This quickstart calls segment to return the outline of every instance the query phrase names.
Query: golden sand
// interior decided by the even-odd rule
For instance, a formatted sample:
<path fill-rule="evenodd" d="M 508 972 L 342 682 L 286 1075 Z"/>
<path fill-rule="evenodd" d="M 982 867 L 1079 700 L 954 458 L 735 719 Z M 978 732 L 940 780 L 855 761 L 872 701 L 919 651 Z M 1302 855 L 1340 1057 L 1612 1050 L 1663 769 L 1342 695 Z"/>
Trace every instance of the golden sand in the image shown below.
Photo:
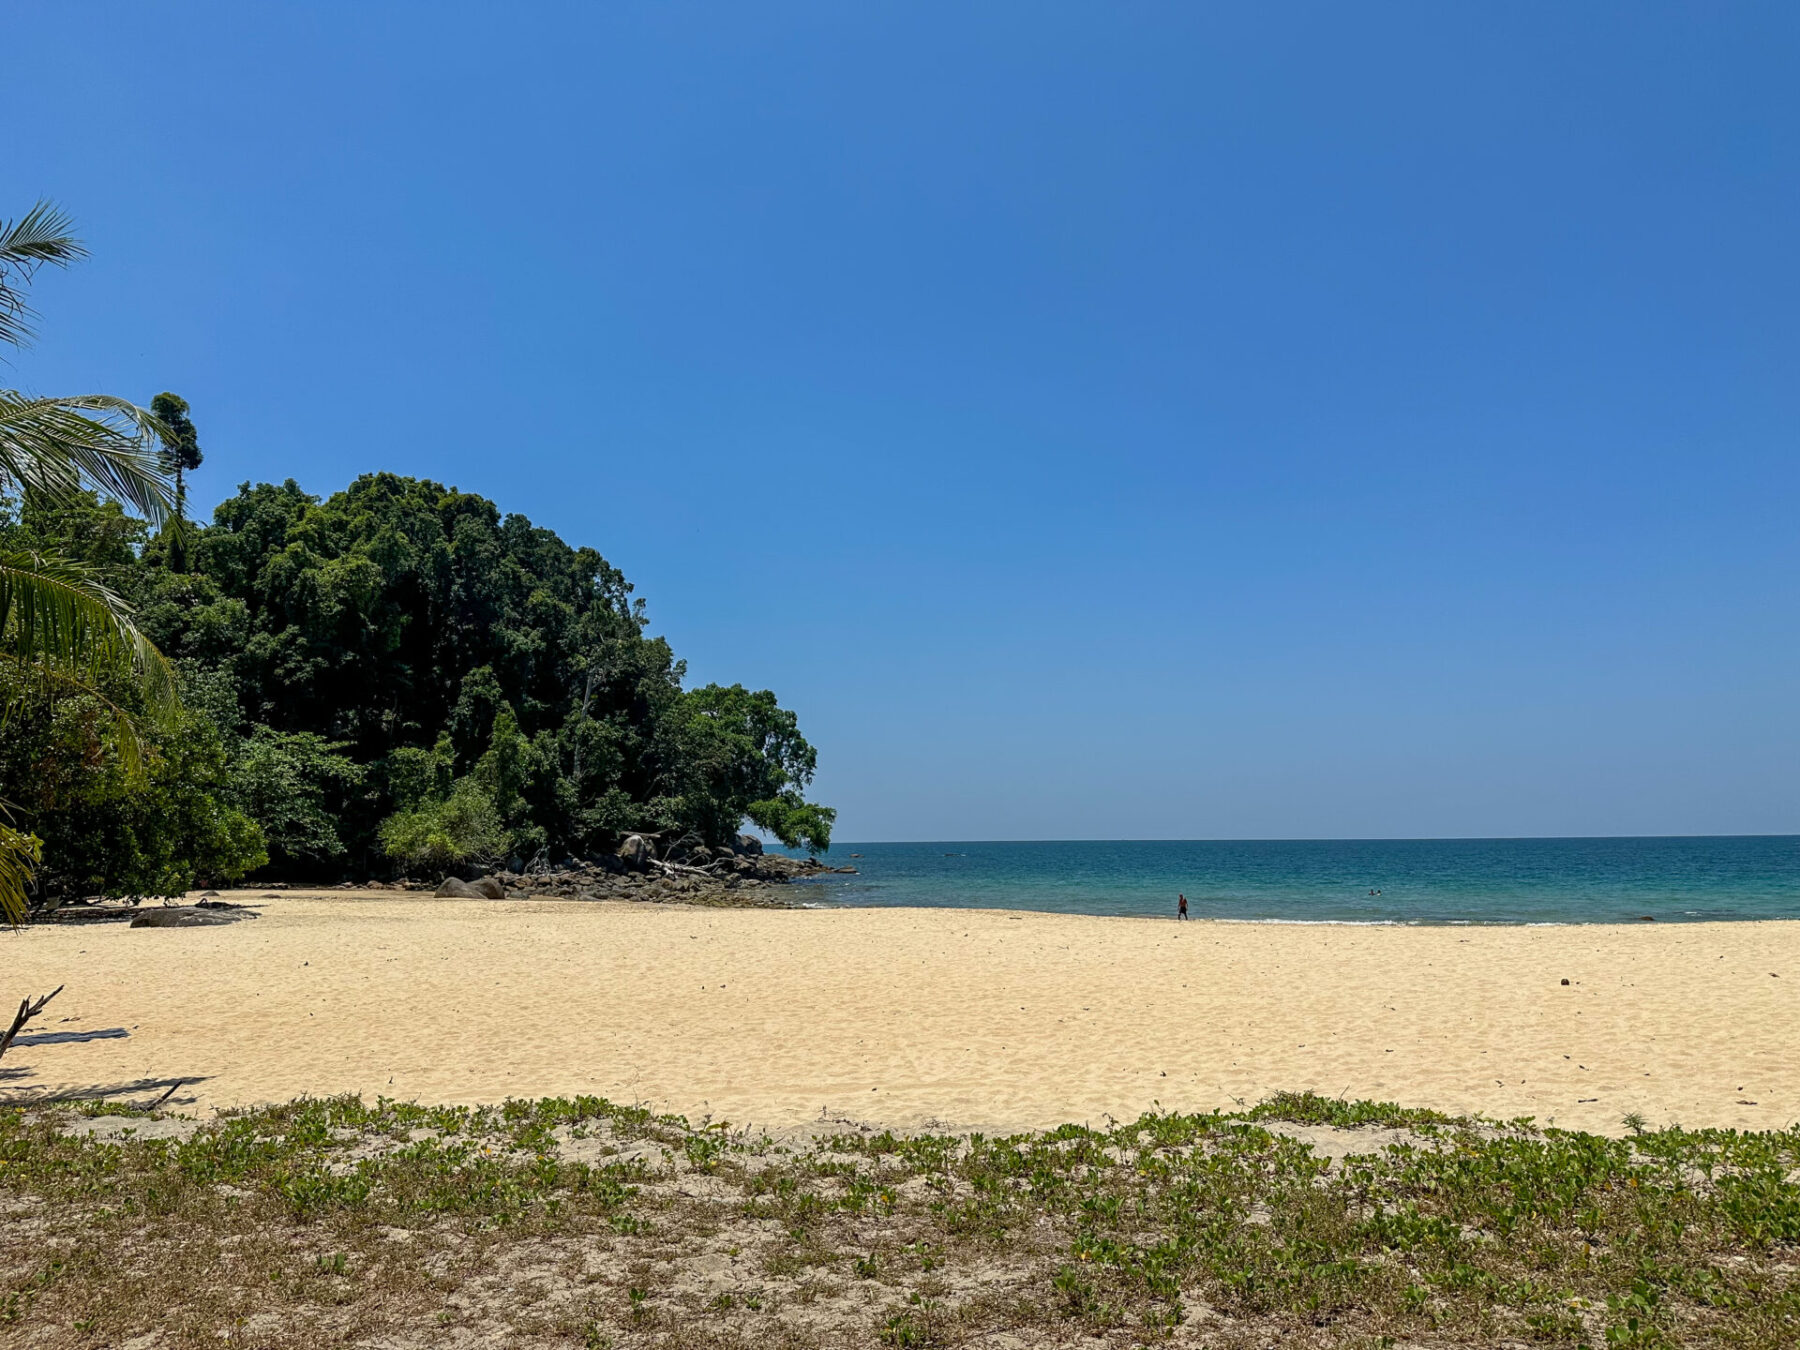
<path fill-rule="evenodd" d="M 1147 1108 L 1208 1109 L 1298 1089 L 1614 1132 L 1631 1111 L 1658 1125 L 1776 1127 L 1800 1119 L 1800 922 L 1480 929 L 1304 926 L 942 910 L 721 910 L 625 903 L 445 901 L 333 891 L 255 899 L 262 917 L 227 927 L 180 930 L 68 925 L 0 935 L 0 999 L 68 987 L 0 1065 L 0 1100 L 113 1090 L 139 1100 L 182 1078 L 172 1104 L 187 1111 L 347 1092 L 449 1104 L 584 1093 L 777 1130 L 829 1118 L 1008 1130 L 1133 1116 Z"/>

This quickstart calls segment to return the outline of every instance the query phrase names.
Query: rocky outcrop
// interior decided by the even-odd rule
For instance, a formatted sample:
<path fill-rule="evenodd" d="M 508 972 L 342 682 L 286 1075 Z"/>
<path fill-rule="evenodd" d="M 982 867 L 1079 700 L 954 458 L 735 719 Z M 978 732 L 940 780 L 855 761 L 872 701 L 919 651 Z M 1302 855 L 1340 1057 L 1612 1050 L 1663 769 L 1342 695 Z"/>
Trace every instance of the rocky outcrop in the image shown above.
<path fill-rule="evenodd" d="M 780 892 L 789 881 L 835 871 L 854 872 L 855 868 L 832 868 L 814 859 L 798 859 L 776 854 L 753 855 L 691 848 L 670 850 L 682 860 L 645 857 L 637 867 L 629 859 L 642 856 L 637 850 L 571 862 L 556 868 L 530 870 L 507 878 L 506 894 L 514 898 L 616 899 L 729 907 L 790 907 Z M 439 896 L 473 895 L 489 878 L 473 884 L 453 880 L 438 889 Z"/>

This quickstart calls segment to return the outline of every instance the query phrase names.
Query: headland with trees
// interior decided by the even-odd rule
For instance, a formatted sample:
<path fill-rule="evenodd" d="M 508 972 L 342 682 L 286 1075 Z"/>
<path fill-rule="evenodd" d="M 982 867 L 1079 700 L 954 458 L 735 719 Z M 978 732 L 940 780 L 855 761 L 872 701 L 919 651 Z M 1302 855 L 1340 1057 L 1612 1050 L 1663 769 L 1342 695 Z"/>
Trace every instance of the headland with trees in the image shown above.
<path fill-rule="evenodd" d="M 427 480 L 374 471 L 324 498 L 294 482 L 244 484 L 202 523 L 186 519 L 191 477 L 203 461 L 198 413 L 174 393 L 157 394 L 146 409 L 118 398 L 46 400 L 8 392 L 0 412 L 0 704 L 7 711 L 0 774 L 14 913 L 80 896 L 150 897 L 252 878 L 313 882 L 549 867 L 613 853 L 635 832 L 672 857 L 732 853 L 747 821 L 793 848 L 828 849 L 834 812 L 806 798 L 817 754 L 772 692 L 715 684 L 686 688 L 684 663 L 648 627 L 644 603 L 607 559 L 481 497 Z M 34 270 L 84 256 L 67 218 L 44 203 L 0 232 L 0 338 L 21 347 L 32 332 L 23 291 Z"/>

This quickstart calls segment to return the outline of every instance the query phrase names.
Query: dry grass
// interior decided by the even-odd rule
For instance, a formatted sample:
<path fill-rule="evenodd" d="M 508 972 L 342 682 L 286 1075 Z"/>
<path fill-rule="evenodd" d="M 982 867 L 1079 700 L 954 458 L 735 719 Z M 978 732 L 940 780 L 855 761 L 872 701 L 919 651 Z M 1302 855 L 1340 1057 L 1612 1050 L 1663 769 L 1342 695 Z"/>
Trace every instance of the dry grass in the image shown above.
<path fill-rule="evenodd" d="M 314 1100 L 200 1124 L 100 1109 L 0 1113 L 0 1342 L 22 1346 L 265 1346 L 884 1347 L 1174 1344 L 1220 1346 L 1552 1345 L 1789 1347 L 1799 1343 L 1800 1133 L 1650 1132 L 1626 1140 L 1287 1095 L 1235 1115 L 1154 1115 L 1102 1132 L 1077 1127 L 1000 1139 L 851 1132 L 787 1142 L 705 1128 L 592 1099 L 517 1102 L 482 1111 Z"/>

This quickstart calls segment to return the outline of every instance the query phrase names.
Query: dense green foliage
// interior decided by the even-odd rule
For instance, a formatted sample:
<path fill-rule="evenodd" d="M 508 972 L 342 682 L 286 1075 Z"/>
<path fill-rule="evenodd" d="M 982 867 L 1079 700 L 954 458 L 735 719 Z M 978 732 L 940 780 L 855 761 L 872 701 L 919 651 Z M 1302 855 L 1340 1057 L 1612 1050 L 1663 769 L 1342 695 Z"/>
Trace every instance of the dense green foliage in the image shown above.
<path fill-rule="evenodd" d="M 795 847 L 828 848 L 832 811 L 804 800 L 817 756 L 771 693 L 715 685 L 684 690 L 684 667 L 663 639 L 646 635 L 643 608 L 622 575 L 591 548 L 578 548 L 481 498 L 425 481 L 376 473 L 322 502 L 293 483 L 246 485 L 216 510 L 212 524 L 154 536 L 114 504 L 88 496 L 72 502 L 29 501 L 0 516 L 0 543 L 28 549 L 45 540 L 106 573 L 182 676 L 183 712 L 148 735 L 149 763 L 133 774 L 104 743 L 93 708 L 49 689 L 20 712 L 0 761 L 0 798 L 16 803 L 45 843 L 51 889 L 153 894 L 196 881 L 232 879 L 268 859 L 271 872 L 310 877 L 392 870 L 430 871 L 610 850 L 631 829 L 717 847 L 750 820 Z M 124 684 L 109 694 L 127 705 L 135 694 Z"/>
<path fill-rule="evenodd" d="M 0 663 L 0 698 L 13 705 L 0 746 L 0 779 L 7 802 L 43 843 L 46 877 L 64 891 L 150 895 L 179 893 L 201 879 L 231 881 L 266 863 L 264 836 L 250 816 L 239 808 L 224 738 L 203 714 L 184 708 L 143 728 L 144 752 L 136 765 L 121 758 L 114 745 L 112 702 L 129 702 L 132 693 L 125 681 L 104 682 L 99 690 L 63 689 L 37 681 L 25 667 Z"/>

